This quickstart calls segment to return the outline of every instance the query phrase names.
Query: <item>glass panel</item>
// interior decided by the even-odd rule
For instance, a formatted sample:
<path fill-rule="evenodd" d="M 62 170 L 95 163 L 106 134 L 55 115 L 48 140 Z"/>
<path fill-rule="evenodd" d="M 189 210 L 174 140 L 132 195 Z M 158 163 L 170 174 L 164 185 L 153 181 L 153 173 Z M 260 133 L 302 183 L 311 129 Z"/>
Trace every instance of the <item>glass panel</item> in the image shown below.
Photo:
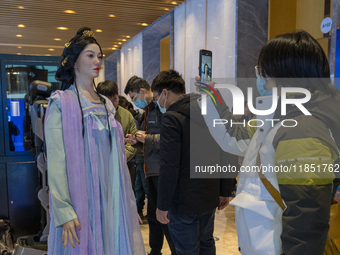
<path fill-rule="evenodd" d="M 33 80 L 37 80 L 46 81 L 52 83 L 54 90 L 58 89 L 60 83 L 55 80 L 55 74 L 57 70 L 57 66 L 31 65 L 5 65 L 6 73 L 6 85 L 8 113 L 8 123 L 10 151 L 27 151 L 31 150 L 33 140 L 31 130 L 31 122 L 29 114 L 29 109 L 28 98 L 29 86 Z"/>

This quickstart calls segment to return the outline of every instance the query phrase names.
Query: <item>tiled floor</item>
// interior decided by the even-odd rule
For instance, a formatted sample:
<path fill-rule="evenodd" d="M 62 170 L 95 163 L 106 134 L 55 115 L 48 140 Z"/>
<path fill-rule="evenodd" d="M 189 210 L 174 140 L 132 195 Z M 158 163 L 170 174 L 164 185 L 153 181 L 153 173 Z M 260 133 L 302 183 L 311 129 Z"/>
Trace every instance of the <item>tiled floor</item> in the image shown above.
<path fill-rule="evenodd" d="M 226 254 L 231 255 L 236 255 L 241 254 L 238 252 L 237 237 L 235 223 L 234 210 L 234 206 L 229 205 L 225 210 L 221 211 L 217 211 L 215 217 L 215 227 L 214 236 L 219 238 L 219 241 L 216 241 L 217 255 L 222 255 Z M 143 237 L 145 246 L 146 252 L 150 252 L 150 248 L 148 243 L 148 239 L 149 231 L 148 225 L 140 225 L 141 227 Z M 165 240 L 162 252 L 163 255 L 171 255 L 170 250 L 166 241 Z"/>

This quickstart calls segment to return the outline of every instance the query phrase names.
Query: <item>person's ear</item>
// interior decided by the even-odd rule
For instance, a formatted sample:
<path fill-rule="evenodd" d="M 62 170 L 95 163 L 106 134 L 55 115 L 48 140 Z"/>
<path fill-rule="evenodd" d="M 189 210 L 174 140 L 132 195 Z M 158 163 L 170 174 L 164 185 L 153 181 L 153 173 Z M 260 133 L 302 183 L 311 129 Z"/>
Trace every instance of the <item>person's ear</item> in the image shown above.
<path fill-rule="evenodd" d="M 166 89 L 163 89 L 162 92 L 166 99 L 168 97 L 169 93 L 170 92 Z"/>

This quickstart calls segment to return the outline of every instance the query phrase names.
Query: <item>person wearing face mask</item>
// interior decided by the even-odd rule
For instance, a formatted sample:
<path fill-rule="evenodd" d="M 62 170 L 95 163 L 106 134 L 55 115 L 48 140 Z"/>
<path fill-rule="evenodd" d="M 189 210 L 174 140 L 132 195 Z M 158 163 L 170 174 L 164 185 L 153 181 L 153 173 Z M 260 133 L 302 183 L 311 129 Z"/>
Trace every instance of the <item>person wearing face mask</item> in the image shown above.
<path fill-rule="evenodd" d="M 267 95 L 279 93 L 278 106 L 274 112 L 265 116 L 257 114 L 257 123 L 275 118 L 273 125 L 264 125 L 254 130 L 250 126 L 232 125 L 228 124 L 212 127 L 212 119 L 233 119 L 226 104 L 215 106 L 211 100 L 207 98 L 207 113 L 204 117 L 212 135 L 222 150 L 244 157 L 242 169 L 255 169 L 255 171 L 241 171 L 236 196 L 231 203 L 235 208 L 235 217 L 240 253 L 244 255 L 294 255 L 307 254 L 320 255 L 324 254 L 329 226 L 331 201 L 334 197 L 338 183 L 333 170 L 329 166 L 338 165 L 340 138 L 339 132 L 340 120 L 340 91 L 331 84 L 328 60 L 321 46 L 311 35 L 304 31 L 300 31 L 293 33 L 279 35 L 268 41 L 261 50 L 256 69 L 257 87 L 261 96 L 256 101 L 258 110 L 268 110 L 272 103 L 272 97 Z M 302 106 L 311 114 L 305 114 L 293 104 L 286 104 L 286 114 L 281 113 L 281 91 L 283 87 L 305 89 L 309 91 L 311 96 Z M 302 93 L 286 93 L 286 97 L 291 100 L 301 99 Z M 284 119 L 294 120 L 297 125 L 288 127 L 281 124 Z M 197 76 L 195 86 L 200 86 Z"/>
<path fill-rule="evenodd" d="M 137 132 L 136 135 L 128 134 L 127 137 L 134 140 L 129 142 L 137 148 L 142 148 L 144 151 L 144 169 L 147 181 L 148 189 L 147 218 L 149 225 L 149 243 L 151 250 L 150 255 L 160 255 L 162 249 L 164 237 L 164 234 L 168 242 L 172 255 L 176 255 L 175 247 L 172 241 L 169 231 L 168 226 L 158 222 L 156 218 L 158 180 L 160 165 L 160 140 L 161 118 L 163 113 L 157 103 L 158 95 L 153 95 L 149 84 L 142 78 L 133 75 L 129 80 L 124 90 L 125 94 L 129 95 L 135 106 L 144 110 L 144 120 L 140 128 L 146 133 Z M 139 142 L 136 144 L 136 140 Z"/>
<path fill-rule="evenodd" d="M 217 207 L 220 211 L 228 205 L 233 185 L 233 179 L 205 178 L 190 178 L 194 165 L 208 165 L 212 164 L 227 165 L 229 160 L 212 138 L 201 114 L 197 99 L 201 96 L 197 94 L 185 94 L 185 82 L 176 70 L 167 70 L 159 73 L 152 83 L 152 89 L 158 98 L 157 102 L 161 107 L 167 109 L 162 118 L 161 143 L 161 164 L 158 189 L 157 218 L 162 224 L 168 224 L 178 255 L 209 255 L 216 254 L 215 242 L 213 236 L 215 212 Z"/>
<path fill-rule="evenodd" d="M 271 79 L 270 78 L 266 78 L 260 75 L 259 73 L 258 66 L 255 66 L 255 71 L 257 79 L 256 82 L 256 86 L 258 91 L 261 97 L 262 96 L 271 96 L 272 94 L 272 89 L 266 89 L 265 86 L 267 85 L 268 87 L 267 81 Z"/>

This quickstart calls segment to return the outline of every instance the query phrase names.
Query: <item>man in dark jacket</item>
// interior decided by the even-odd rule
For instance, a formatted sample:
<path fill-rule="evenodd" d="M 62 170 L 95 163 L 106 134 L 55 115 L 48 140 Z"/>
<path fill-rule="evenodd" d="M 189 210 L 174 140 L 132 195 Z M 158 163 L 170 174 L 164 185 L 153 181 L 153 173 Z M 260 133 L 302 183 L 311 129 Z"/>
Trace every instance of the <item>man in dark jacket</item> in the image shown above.
<path fill-rule="evenodd" d="M 136 147 L 140 147 L 144 148 L 144 168 L 147 179 L 148 187 L 148 196 L 147 211 L 149 227 L 149 244 L 151 248 L 151 252 L 150 255 L 160 255 L 163 244 L 163 239 L 165 235 L 172 253 L 173 255 L 177 254 L 169 232 L 168 226 L 158 222 L 156 218 L 157 201 L 158 179 L 160 164 L 160 139 L 161 119 L 162 113 L 156 103 L 153 101 L 158 99 L 153 96 L 150 86 L 144 79 L 132 76 L 125 87 L 124 93 L 129 95 L 131 99 L 138 108 L 143 108 L 145 112 L 144 123 L 140 129 L 141 129 L 147 132 L 145 134 L 138 132 L 135 137 L 139 142 Z M 128 137 L 133 138 L 133 136 L 129 136 Z"/>
<path fill-rule="evenodd" d="M 174 70 L 161 72 L 153 81 L 152 86 L 153 93 L 159 95 L 158 102 L 160 108 L 166 108 L 166 112 L 162 117 L 162 125 L 160 146 L 161 158 L 161 166 L 159 178 L 157 208 L 157 218 L 161 223 L 169 225 L 169 229 L 177 251 L 178 255 L 211 255 L 216 253 L 215 243 L 213 238 L 214 220 L 216 207 L 223 209 L 228 205 L 232 187 L 232 179 L 206 178 L 205 172 L 202 178 L 191 178 L 191 173 L 195 170 L 195 166 L 212 165 L 221 164 L 222 153 L 218 146 L 211 136 L 202 116 L 197 100 L 201 96 L 197 94 L 185 94 L 185 83 L 181 76 Z"/>

